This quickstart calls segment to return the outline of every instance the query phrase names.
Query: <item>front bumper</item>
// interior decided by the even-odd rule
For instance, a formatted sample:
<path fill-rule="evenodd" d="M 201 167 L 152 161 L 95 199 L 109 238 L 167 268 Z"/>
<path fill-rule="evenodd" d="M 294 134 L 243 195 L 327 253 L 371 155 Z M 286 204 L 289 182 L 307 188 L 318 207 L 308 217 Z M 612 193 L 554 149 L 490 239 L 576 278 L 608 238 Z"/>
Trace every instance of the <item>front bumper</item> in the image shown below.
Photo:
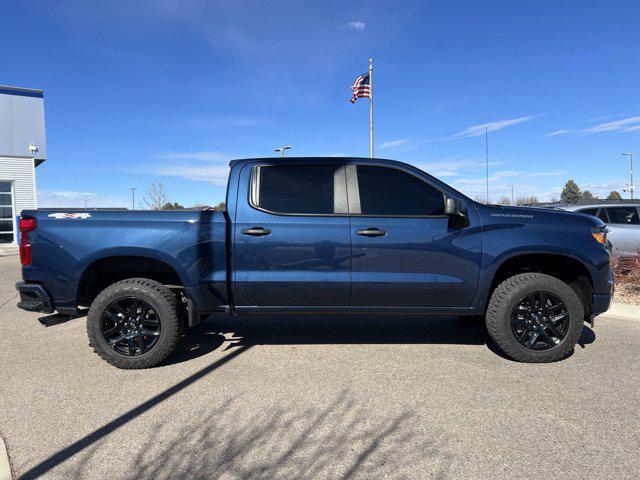
<path fill-rule="evenodd" d="M 612 300 L 613 294 L 593 294 L 593 300 L 592 317 L 606 312 L 609 308 Z"/>
<path fill-rule="evenodd" d="M 17 304 L 18 308 L 29 311 L 33 311 L 47 313 L 54 313 L 54 306 L 52 298 L 46 290 L 39 284 L 23 282 L 18 282 L 16 285 L 16 289 L 20 295 L 20 300 Z"/>

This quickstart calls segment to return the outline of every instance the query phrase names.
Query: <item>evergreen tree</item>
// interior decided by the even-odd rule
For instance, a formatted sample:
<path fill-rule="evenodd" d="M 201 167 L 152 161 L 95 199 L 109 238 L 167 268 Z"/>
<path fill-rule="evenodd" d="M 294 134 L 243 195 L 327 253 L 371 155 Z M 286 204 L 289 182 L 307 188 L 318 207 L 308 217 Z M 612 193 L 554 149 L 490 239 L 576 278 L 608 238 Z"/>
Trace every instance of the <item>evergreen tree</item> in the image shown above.
<path fill-rule="evenodd" d="M 566 183 L 562 191 L 561 196 L 561 200 L 565 202 L 575 202 L 581 198 L 581 192 L 579 187 L 573 179 L 569 179 Z"/>
<path fill-rule="evenodd" d="M 595 197 L 590 191 L 586 190 L 583 190 L 580 195 L 582 199 L 595 199 Z"/>
<path fill-rule="evenodd" d="M 622 200 L 622 197 L 619 192 L 615 191 L 611 191 L 608 196 L 607 199 L 608 200 Z"/>

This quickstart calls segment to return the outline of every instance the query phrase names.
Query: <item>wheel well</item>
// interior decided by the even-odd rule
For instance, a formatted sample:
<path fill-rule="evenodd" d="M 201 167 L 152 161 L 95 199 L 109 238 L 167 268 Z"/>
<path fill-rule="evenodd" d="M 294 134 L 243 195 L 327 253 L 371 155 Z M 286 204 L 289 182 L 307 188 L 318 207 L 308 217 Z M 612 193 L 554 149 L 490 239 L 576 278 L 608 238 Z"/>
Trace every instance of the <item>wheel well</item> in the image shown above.
<path fill-rule="evenodd" d="M 89 306 L 97 295 L 108 286 L 116 282 L 129 278 L 146 278 L 155 280 L 165 285 L 182 286 L 182 282 L 173 268 L 164 262 L 153 258 L 133 256 L 115 256 L 98 260 L 89 265 L 84 271 L 79 281 L 77 295 L 77 304 L 83 306 Z"/>
<path fill-rule="evenodd" d="M 591 313 L 593 286 L 592 280 L 588 270 L 580 261 L 564 255 L 544 254 L 528 254 L 510 258 L 501 265 L 494 276 L 490 291 L 490 296 L 499 284 L 508 278 L 519 273 L 534 272 L 542 273 L 553 276 L 567 283 L 576 293 L 582 301 L 585 308 L 585 313 L 588 318 Z"/>

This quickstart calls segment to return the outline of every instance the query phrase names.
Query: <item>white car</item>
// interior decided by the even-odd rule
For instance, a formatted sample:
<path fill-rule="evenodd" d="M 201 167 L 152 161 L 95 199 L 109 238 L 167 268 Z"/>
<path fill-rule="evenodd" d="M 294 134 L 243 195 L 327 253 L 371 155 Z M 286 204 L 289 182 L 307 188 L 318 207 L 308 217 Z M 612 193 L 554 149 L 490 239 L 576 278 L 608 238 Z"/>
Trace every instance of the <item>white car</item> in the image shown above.
<path fill-rule="evenodd" d="M 630 256 L 640 255 L 640 203 L 621 201 L 596 203 L 597 201 L 589 204 L 583 203 L 567 204 L 564 209 L 570 211 L 592 215 L 601 219 L 607 226 L 610 231 L 607 237 L 612 246 L 613 252 L 617 253 L 622 256 Z"/>

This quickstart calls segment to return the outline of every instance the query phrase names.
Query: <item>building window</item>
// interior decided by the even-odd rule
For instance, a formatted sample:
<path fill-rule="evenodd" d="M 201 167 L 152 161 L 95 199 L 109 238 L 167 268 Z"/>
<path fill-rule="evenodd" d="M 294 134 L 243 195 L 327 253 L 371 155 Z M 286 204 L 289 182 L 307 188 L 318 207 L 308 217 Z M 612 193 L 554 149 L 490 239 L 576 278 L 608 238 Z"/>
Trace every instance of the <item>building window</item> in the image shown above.
<path fill-rule="evenodd" d="M 0 181 L 0 243 L 13 243 L 14 239 L 14 223 L 13 204 L 11 182 L 5 181 Z"/>

